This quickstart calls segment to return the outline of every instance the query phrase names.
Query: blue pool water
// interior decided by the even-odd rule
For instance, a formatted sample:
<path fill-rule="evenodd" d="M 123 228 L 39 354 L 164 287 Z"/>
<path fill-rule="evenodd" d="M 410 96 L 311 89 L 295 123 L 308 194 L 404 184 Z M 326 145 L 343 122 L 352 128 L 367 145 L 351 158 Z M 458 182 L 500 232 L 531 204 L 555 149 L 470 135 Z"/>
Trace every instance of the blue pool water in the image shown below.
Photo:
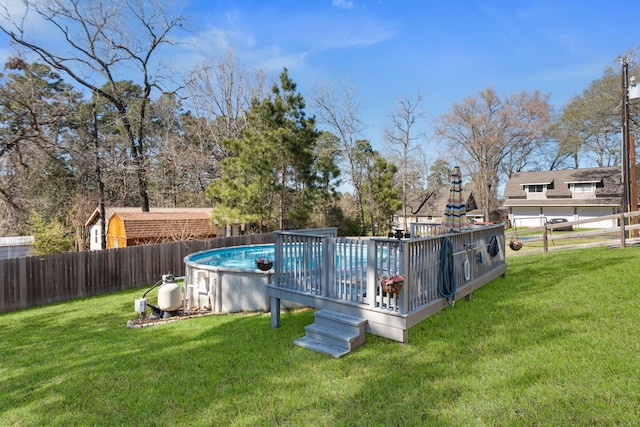
<path fill-rule="evenodd" d="M 260 257 L 274 260 L 275 244 L 265 244 L 263 245 L 241 246 L 214 249 L 208 250 L 190 255 L 184 260 L 187 262 L 202 265 L 244 270 L 256 270 L 255 260 Z M 366 265 L 366 248 L 362 248 L 362 251 L 359 257 L 360 266 Z M 343 265 L 343 260 L 338 253 L 336 259 L 337 265 Z"/>
<path fill-rule="evenodd" d="M 209 250 L 194 254 L 188 257 L 190 261 L 205 265 L 237 269 L 252 270 L 256 269 L 255 260 L 260 257 L 273 260 L 274 256 L 274 244 L 267 244 L 265 245 L 241 246 L 216 249 Z"/>

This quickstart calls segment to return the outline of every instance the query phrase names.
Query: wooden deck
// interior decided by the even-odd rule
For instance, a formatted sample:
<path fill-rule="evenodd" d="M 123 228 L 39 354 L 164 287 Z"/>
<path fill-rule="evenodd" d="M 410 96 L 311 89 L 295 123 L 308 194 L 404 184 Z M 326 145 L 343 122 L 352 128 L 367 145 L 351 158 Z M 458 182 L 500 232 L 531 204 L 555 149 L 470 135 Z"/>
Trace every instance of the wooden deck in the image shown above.
<path fill-rule="evenodd" d="M 408 343 L 408 330 L 414 325 L 461 299 L 470 296 L 476 289 L 506 273 L 504 231 L 503 225 L 495 225 L 461 232 L 406 239 L 382 238 L 337 238 L 336 228 L 275 232 L 275 273 L 273 283 L 268 285 L 271 308 L 271 327 L 280 327 L 280 301 L 285 300 L 366 320 L 366 332 L 404 343 Z M 383 275 L 404 275 L 403 289 L 393 297 L 383 292 L 378 278 Z M 498 253 L 490 253 L 489 246 L 492 238 L 497 239 Z M 443 295 L 454 295 L 447 300 Z M 451 287 L 455 281 L 455 292 Z M 450 262 L 453 268 L 447 268 Z"/>

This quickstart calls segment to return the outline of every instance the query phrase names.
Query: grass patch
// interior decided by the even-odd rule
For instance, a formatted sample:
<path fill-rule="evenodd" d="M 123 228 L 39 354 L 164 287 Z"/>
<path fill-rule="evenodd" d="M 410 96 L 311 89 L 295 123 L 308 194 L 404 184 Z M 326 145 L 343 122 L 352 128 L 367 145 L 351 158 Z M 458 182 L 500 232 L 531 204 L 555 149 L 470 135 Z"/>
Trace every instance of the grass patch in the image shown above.
<path fill-rule="evenodd" d="M 313 322 L 313 310 L 282 313 L 282 328 L 270 329 L 268 314 L 258 314 L 202 317 L 143 329 L 126 329 L 126 321 L 134 317 L 133 302 L 144 290 L 129 291 L 0 315 L 0 390 L 0 425 L 220 425 L 243 426 L 268 425 L 426 425 L 455 426 L 548 425 L 637 425 L 640 418 L 640 341 L 637 337 L 640 306 L 636 276 L 640 265 L 640 248 L 614 249 L 598 248 L 550 253 L 546 259 L 537 254 L 509 259 L 509 273 L 475 292 L 472 301 L 460 301 L 411 329 L 408 346 L 368 334 L 366 346 L 339 360 L 293 346 L 292 341 L 304 335 L 304 326 Z"/>

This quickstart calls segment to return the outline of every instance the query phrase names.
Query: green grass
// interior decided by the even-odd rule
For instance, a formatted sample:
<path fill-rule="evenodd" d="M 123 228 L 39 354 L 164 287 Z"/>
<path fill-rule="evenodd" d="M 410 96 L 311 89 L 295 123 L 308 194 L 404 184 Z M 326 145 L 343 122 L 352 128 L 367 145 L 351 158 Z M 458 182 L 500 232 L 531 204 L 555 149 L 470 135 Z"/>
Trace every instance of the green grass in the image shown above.
<path fill-rule="evenodd" d="M 304 326 L 313 322 L 312 310 L 283 313 L 281 329 L 270 329 L 268 314 L 211 316 L 140 329 L 126 329 L 126 321 L 134 317 L 133 301 L 143 293 L 142 289 L 0 315 L 0 425 L 172 425 L 201 426 L 312 425 L 316 426 L 365 425 L 511 426 L 516 425 L 640 425 L 640 359 L 638 279 L 640 247 L 622 250 L 599 248 L 510 258 L 508 273 L 475 292 L 472 301 L 461 301 L 411 328 L 408 346 L 368 334 L 366 345 L 340 360 L 296 347 L 291 342 L 304 334 Z"/>

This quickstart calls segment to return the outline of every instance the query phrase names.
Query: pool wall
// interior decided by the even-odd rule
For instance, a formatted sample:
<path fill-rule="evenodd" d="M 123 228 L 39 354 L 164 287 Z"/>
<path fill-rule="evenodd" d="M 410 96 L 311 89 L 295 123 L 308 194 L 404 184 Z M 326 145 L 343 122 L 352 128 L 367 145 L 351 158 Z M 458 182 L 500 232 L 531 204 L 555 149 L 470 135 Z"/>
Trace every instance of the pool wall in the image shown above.
<path fill-rule="evenodd" d="M 273 279 L 274 271 L 247 270 L 205 265 L 189 260 L 192 256 L 198 254 L 191 254 L 184 259 L 186 265 L 185 272 L 184 304 L 186 309 L 193 309 L 208 310 L 219 313 L 270 311 L 270 302 L 267 293 L 267 286 Z M 289 302 L 283 305 L 284 308 L 299 308 L 304 306 L 296 303 Z"/>

